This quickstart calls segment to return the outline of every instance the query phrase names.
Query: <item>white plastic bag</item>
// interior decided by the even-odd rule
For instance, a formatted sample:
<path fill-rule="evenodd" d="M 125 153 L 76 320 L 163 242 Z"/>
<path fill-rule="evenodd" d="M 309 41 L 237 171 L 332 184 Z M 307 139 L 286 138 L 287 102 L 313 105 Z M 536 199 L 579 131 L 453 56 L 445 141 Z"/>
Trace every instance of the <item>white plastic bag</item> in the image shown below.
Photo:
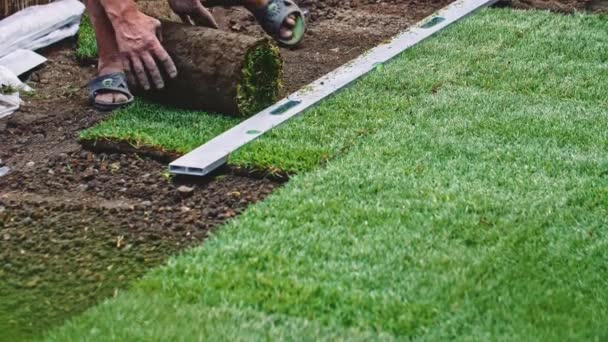
<path fill-rule="evenodd" d="M 77 0 L 60 0 L 49 4 L 29 7 L 14 14 L 0 21 L 0 58 L 18 49 L 36 50 L 36 49 L 47 46 L 73 35 L 77 33 L 80 21 L 85 8 L 83 4 Z"/>
<path fill-rule="evenodd" d="M 48 59 L 34 52 L 29 50 L 19 49 L 5 56 L 0 58 L 0 66 L 3 66 L 12 71 L 14 75 L 18 76 L 34 68 L 43 63 Z"/>
<path fill-rule="evenodd" d="M 0 66 L 0 118 L 5 117 L 15 112 L 21 106 L 20 91 L 28 92 L 33 90 L 30 87 L 20 81 L 18 77 L 5 67 Z"/>

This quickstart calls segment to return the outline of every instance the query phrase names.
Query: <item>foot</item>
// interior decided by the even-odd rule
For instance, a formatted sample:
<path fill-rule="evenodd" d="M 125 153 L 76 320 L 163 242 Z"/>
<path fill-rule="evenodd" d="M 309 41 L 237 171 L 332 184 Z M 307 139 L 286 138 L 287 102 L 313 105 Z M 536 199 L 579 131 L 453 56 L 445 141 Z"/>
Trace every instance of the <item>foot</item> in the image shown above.
<path fill-rule="evenodd" d="M 297 18 L 294 14 L 290 15 L 284 20 L 280 29 L 279 35 L 281 39 L 288 40 L 292 38 L 293 34 L 293 30 L 296 24 Z M 268 5 L 269 0 L 244 0 L 244 5 L 248 10 L 253 11 L 258 8 Z"/>
<path fill-rule="evenodd" d="M 108 105 L 117 104 L 123 104 L 127 102 L 129 98 L 124 94 L 119 92 L 103 91 L 99 91 L 95 97 L 95 102 L 102 104 Z M 123 68 L 116 66 L 105 66 L 99 69 L 99 76 L 103 76 L 118 72 L 123 72 Z"/>

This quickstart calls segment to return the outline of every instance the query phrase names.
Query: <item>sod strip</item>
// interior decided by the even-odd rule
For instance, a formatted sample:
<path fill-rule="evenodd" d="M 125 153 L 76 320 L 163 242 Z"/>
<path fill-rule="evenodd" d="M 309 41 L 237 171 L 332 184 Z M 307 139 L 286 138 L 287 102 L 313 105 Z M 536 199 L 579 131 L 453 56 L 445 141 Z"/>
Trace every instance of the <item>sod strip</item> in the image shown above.
<path fill-rule="evenodd" d="M 184 153 L 197 146 L 199 142 L 210 139 L 237 123 L 239 119 L 217 115 L 213 115 L 202 112 L 180 110 L 149 103 L 141 100 L 136 100 L 131 106 L 117 111 L 101 124 L 81 132 L 80 139 L 94 143 L 98 141 L 108 141 L 112 142 L 127 141 L 138 149 L 149 148 L 170 152 Z"/>
<path fill-rule="evenodd" d="M 283 188 L 224 227 L 202 246 L 175 258 L 137 283 L 133 289 L 99 306 L 49 334 L 47 340 L 121 340 L 336 339 L 353 340 L 418 338 L 432 340 L 601 340 L 605 338 L 605 323 L 608 319 L 608 260 L 605 252 L 608 247 L 608 115 L 606 97 L 587 98 L 589 69 L 605 62 L 605 56 L 593 50 L 604 42 L 573 44 L 586 46 L 577 58 L 566 40 L 557 42 L 541 34 L 543 29 L 558 35 L 577 34 L 581 40 L 593 39 L 605 16 L 563 16 L 546 13 L 489 10 L 467 20 L 394 61 L 317 109 L 349 112 L 349 100 L 375 94 L 375 113 L 383 113 L 383 124 L 372 134 L 355 142 L 348 153 L 316 171 L 295 176 Z M 533 73 L 520 75 L 520 82 L 509 86 L 491 82 L 505 76 L 503 54 L 509 54 L 511 65 L 530 65 L 530 49 L 545 46 L 544 54 L 535 57 L 538 63 L 563 56 L 582 66 L 568 75 L 570 94 L 561 99 L 551 86 L 554 78 Z M 496 63 L 496 73 L 479 72 L 479 62 Z M 449 82 L 454 74 L 469 75 L 458 83 Z M 593 86 L 606 89 L 606 78 L 598 78 Z M 471 60 L 472 51 L 479 51 L 483 59 Z M 459 54 L 452 48 L 466 45 Z"/>

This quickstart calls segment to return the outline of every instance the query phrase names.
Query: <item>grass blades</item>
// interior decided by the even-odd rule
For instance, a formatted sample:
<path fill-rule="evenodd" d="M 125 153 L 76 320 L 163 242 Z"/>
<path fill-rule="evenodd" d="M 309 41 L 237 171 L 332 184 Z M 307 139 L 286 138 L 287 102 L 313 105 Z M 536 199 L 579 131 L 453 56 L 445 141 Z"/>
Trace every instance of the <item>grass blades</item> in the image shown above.
<path fill-rule="evenodd" d="M 597 30 L 606 24 L 605 17 L 502 10 L 487 10 L 462 22 L 402 56 L 313 111 L 259 142 L 258 148 L 273 146 L 273 140 L 297 127 L 310 134 L 321 131 L 322 114 L 343 118 L 343 128 L 333 121 L 350 150 L 315 171 L 294 176 L 289 183 L 220 230 L 201 247 L 178 256 L 134 285 L 133 289 L 93 309 L 46 336 L 51 341 L 95 339 L 101 336 L 106 340 L 231 339 L 330 340 L 411 339 L 438 340 L 605 340 L 608 315 L 608 260 L 605 252 L 608 245 L 608 112 L 606 105 L 607 83 L 602 70 L 608 43 L 597 40 Z M 559 64 L 547 72 L 543 62 L 559 59 L 579 65 L 575 70 Z M 362 138 L 347 134 L 349 125 L 372 128 Z M 576 36 L 580 40 L 571 47 L 568 40 L 553 41 L 559 34 Z M 366 101 L 370 125 L 347 118 L 362 118 Z M 260 151 L 252 150 L 235 158 L 250 158 Z M 570 85 L 560 89 L 556 74 Z M 305 146 L 301 136 L 293 145 Z M 542 47 L 543 55 L 530 52 Z M 503 66 L 508 59 L 513 69 Z"/>
<path fill-rule="evenodd" d="M 78 39 L 75 54 L 77 58 L 81 61 L 88 61 L 96 59 L 98 56 L 98 49 L 94 29 L 89 17 L 86 13 L 82 18 L 78 35 Z"/>
<path fill-rule="evenodd" d="M 278 47 L 265 43 L 258 46 L 254 47 L 247 53 L 242 70 L 242 79 L 240 84 L 236 87 L 239 111 L 244 117 L 248 117 L 271 105 L 277 101 L 281 87 L 282 67 L 282 62 Z"/>
<path fill-rule="evenodd" d="M 202 141 L 209 140 L 237 123 L 238 119 L 216 115 L 211 115 L 203 112 L 180 110 L 148 103 L 137 99 L 133 105 L 116 112 L 102 124 L 81 132 L 81 139 L 92 141 L 102 139 L 115 140 L 120 137 L 137 147 L 145 147 L 181 153 L 185 153 L 194 148 Z"/>

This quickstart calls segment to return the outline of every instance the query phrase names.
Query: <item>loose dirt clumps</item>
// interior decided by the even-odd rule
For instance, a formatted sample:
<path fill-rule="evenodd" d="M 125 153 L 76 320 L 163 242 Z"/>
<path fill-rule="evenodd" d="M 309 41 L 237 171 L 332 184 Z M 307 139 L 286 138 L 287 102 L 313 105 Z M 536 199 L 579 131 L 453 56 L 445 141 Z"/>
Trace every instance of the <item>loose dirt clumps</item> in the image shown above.
<path fill-rule="evenodd" d="M 26 165 L 24 170 L 18 170 L 0 180 L 0 277 L 4 280 L 0 285 L 0 329 L 3 338 L 17 340 L 26 335 L 34 335 L 93 304 L 101 298 L 114 295 L 116 291 L 143 274 L 147 268 L 163 263 L 167 257 L 203 240 L 213 227 L 236 215 L 249 205 L 267 196 L 278 184 L 269 180 L 247 178 L 229 175 L 205 181 L 175 182 L 164 170 L 164 165 L 152 160 L 118 154 L 95 154 L 84 151 L 53 155 L 46 161 Z"/>

